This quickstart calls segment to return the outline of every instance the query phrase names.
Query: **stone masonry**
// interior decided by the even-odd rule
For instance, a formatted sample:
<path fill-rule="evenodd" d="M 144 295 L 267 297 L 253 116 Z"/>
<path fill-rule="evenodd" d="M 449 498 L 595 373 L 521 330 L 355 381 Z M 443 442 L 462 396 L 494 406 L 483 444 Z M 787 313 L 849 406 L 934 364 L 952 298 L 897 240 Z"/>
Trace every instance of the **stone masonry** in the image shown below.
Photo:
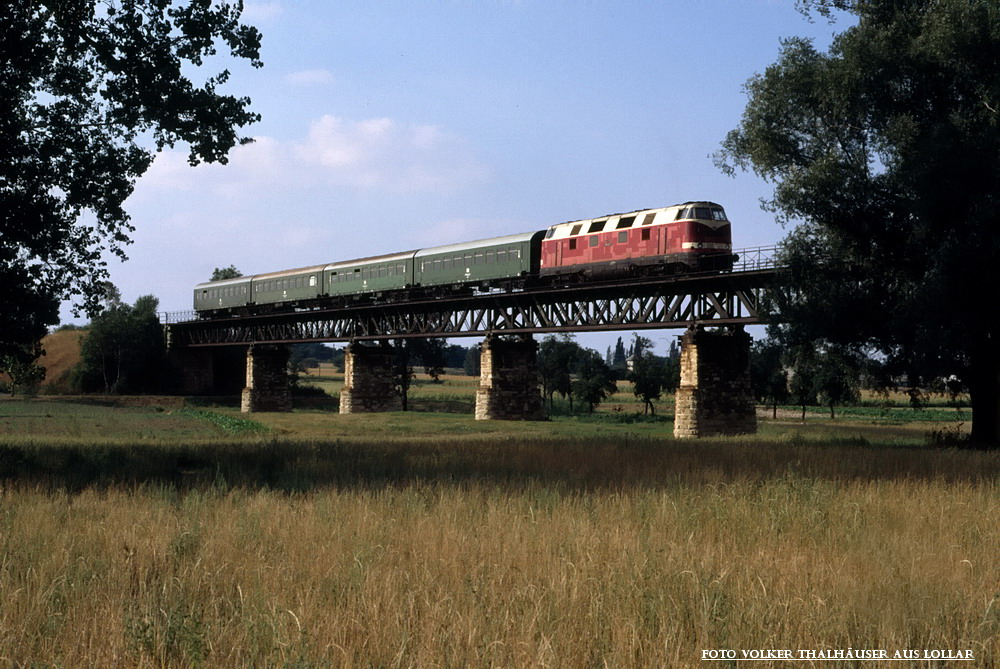
<path fill-rule="evenodd" d="M 344 384 L 341 391 L 339 412 L 342 414 L 396 411 L 401 409 L 401 399 L 396 391 L 393 372 L 395 351 L 388 345 L 366 345 L 351 342 L 345 350 L 344 369 Z"/>
<path fill-rule="evenodd" d="M 537 366 L 537 343 L 529 337 L 516 340 L 508 340 L 490 336 L 481 345 L 481 373 L 480 384 L 476 394 L 475 420 L 544 420 L 543 399 L 539 390 Z"/>
<path fill-rule="evenodd" d="M 289 352 L 287 346 L 254 344 L 247 350 L 246 367 L 246 385 L 242 393 L 241 411 L 245 413 L 256 412 L 285 412 L 293 410 L 288 375 L 288 366 Z"/>
<path fill-rule="evenodd" d="M 675 401 L 675 415 L 674 436 L 678 438 L 690 438 L 755 433 L 757 428 L 755 406 L 749 376 L 750 336 L 741 329 L 712 332 L 696 329 L 690 330 L 681 337 L 681 378 Z"/>
<path fill-rule="evenodd" d="M 173 373 L 174 383 L 178 392 L 185 394 L 211 394 L 215 388 L 215 375 L 213 353 L 210 349 L 198 348 L 170 348 L 167 357 Z"/>

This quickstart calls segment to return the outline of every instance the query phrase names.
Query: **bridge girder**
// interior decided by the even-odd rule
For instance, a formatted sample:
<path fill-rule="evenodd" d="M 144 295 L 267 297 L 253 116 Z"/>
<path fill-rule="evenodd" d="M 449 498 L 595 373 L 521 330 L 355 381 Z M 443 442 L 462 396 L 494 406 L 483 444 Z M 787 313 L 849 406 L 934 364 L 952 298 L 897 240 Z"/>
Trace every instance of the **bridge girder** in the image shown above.
<path fill-rule="evenodd" d="M 258 343 L 289 343 L 313 341 L 357 341 L 417 337 L 453 337 L 515 334 L 684 328 L 694 325 L 721 326 L 759 323 L 759 309 L 764 290 L 774 277 L 774 269 L 716 275 L 636 280 L 521 291 L 403 302 L 358 304 L 346 307 L 293 311 L 234 318 L 194 320 L 167 325 L 170 346 L 218 346 Z"/>

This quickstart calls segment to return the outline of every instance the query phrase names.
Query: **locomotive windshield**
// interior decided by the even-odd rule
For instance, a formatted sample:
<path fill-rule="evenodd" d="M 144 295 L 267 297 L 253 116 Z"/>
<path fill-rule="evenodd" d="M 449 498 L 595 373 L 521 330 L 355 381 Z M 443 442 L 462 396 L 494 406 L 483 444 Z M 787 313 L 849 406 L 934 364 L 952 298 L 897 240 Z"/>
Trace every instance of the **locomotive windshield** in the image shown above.
<path fill-rule="evenodd" d="M 708 207 L 700 206 L 698 207 L 688 207 L 679 211 L 677 219 L 695 219 L 724 221 L 728 220 L 724 211 L 720 206 Z"/>

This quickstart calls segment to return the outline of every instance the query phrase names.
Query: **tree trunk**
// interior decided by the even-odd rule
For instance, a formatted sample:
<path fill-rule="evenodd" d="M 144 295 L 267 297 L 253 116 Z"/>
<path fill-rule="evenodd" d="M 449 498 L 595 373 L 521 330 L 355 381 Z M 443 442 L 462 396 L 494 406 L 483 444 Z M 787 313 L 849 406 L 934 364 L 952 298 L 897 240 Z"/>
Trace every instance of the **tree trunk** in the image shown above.
<path fill-rule="evenodd" d="M 996 350 L 997 339 L 986 334 L 973 349 L 971 359 L 968 385 L 973 416 L 971 439 L 975 445 L 987 448 L 997 448 L 1000 444 L 1000 351 Z"/>

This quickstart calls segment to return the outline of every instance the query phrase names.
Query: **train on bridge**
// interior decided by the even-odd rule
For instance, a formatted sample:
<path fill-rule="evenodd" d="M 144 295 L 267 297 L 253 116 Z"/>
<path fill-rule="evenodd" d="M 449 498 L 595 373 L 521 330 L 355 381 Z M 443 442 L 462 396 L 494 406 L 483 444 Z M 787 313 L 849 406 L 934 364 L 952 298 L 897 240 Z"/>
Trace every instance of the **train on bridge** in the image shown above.
<path fill-rule="evenodd" d="M 736 259 L 732 252 L 731 228 L 723 207 L 713 202 L 700 201 L 556 224 L 544 230 L 236 278 L 199 284 L 194 288 L 194 307 L 200 318 L 206 318 L 348 305 L 363 301 L 395 301 L 496 291 L 513 291 L 538 286 L 569 284 L 618 278 L 698 272 L 730 272 Z"/>

